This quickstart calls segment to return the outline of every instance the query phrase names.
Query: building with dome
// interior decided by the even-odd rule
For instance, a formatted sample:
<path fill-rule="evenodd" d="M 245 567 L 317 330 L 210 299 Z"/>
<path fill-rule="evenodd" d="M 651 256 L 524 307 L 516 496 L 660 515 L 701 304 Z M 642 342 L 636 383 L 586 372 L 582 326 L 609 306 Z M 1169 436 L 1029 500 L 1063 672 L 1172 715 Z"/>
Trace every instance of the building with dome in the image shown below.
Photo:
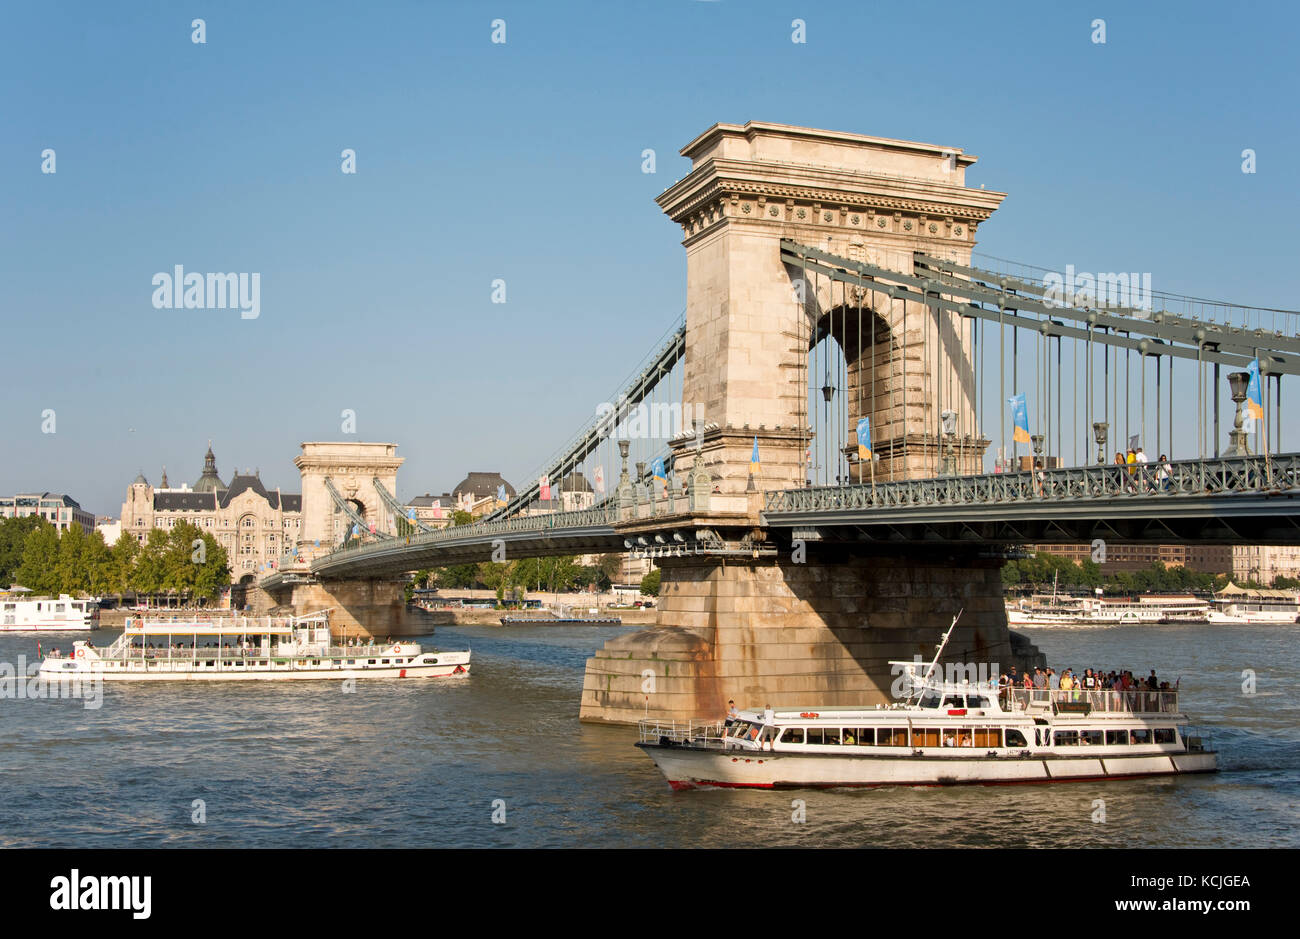
<path fill-rule="evenodd" d="M 192 486 L 169 487 L 165 467 L 158 487 L 153 487 L 142 471 L 129 486 L 121 515 L 121 531 L 144 543 L 151 528 L 168 529 L 185 520 L 213 536 L 226 551 L 230 563 L 232 583 L 249 583 L 278 563 L 281 557 L 296 545 L 302 526 L 302 495 L 266 489 L 258 471 L 234 474 L 227 485 L 219 475 L 210 442 L 201 474 Z"/>

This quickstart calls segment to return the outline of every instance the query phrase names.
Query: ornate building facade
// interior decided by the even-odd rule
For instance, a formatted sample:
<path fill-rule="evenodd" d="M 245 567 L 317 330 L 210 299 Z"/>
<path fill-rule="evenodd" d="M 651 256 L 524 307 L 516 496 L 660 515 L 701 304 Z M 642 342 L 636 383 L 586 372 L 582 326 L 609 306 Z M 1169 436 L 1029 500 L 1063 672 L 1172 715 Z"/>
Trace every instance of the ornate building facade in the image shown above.
<path fill-rule="evenodd" d="M 232 583 L 250 582 L 259 576 L 297 543 L 302 527 L 302 499 L 300 494 L 269 490 L 261 482 L 259 472 L 233 475 L 228 486 L 219 476 L 213 452 L 209 444 L 202 473 L 192 486 L 168 487 L 165 467 L 159 488 L 152 487 L 142 473 L 129 485 L 121 516 L 121 530 L 143 543 L 152 528 L 168 530 L 183 520 L 192 523 L 205 533 L 211 534 L 226 551 L 229 561 Z"/>

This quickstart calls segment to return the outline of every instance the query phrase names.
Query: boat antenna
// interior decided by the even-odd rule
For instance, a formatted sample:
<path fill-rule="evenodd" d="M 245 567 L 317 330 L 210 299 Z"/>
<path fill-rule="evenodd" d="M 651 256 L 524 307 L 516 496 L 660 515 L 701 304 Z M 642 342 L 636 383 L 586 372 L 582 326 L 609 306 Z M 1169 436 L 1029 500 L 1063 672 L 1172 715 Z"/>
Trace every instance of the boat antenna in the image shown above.
<path fill-rule="evenodd" d="M 927 686 L 936 668 L 943 651 L 947 644 L 964 609 L 961 607 L 953 618 L 949 628 L 943 635 L 941 641 L 937 647 L 936 654 L 921 682 L 922 686 Z"/>

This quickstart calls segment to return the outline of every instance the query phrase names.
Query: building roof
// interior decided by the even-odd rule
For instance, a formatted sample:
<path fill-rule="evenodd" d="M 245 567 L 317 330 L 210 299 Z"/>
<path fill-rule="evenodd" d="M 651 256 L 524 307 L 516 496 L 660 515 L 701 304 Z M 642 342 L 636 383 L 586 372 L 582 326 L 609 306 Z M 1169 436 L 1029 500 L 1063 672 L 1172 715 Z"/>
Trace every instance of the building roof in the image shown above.
<path fill-rule="evenodd" d="M 467 492 L 472 494 L 475 499 L 496 498 L 499 486 L 504 486 L 508 498 L 513 498 L 516 492 L 513 486 L 498 473 L 494 472 L 470 472 L 466 478 L 452 490 L 452 497 L 458 500 Z"/>
<path fill-rule="evenodd" d="M 155 510 L 172 511 L 193 511 L 214 510 L 216 506 L 216 494 L 209 492 L 177 492 L 155 492 L 153 506 Z"/>
<path fill-rule="evenodd" d="M 440 496 L 433 496 L 428 493 L 423 494 L 425 495 L 413 497 L 407 504 L 410 507 L 431 507 L 436 505 L 446 508 L 453 506 L 455 501 L 450 493 L 444 493 Z"/>
<path fill-rule="evenodd" d="M 206 453 L 203 472 L 192 488 L 196 491 L 205 492 L 214 492 L 218 490 L 227 488 L 217 473 L 215 458 L 210 442 Z M 232 487 L 234 480 L 232 478 Z"/>

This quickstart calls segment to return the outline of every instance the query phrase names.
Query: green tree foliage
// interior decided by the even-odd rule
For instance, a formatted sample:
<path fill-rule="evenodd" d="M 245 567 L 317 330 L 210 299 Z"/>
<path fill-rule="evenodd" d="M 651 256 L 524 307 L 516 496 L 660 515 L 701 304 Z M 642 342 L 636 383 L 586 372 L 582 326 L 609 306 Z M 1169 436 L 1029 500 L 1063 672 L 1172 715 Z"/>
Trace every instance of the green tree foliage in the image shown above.
<path fill-rule="evenodd" d="M 640 592 L 644 595 L 657 597 L 659 595 L 661 586 L 661 572 L 657 567 L 642 578 Z"/>
<path fill-rule="evenodd" d="M 575 556 L 558 556 L 556 557 L 530 558 L 519 560 L 515 573 L 515 583 L 525 588 L 547 592 L 562 592 L 570 590 L 581 581 L 582 569 L 578 564 Z"/>
<path fill-rule="evenodd" d="M 16 576 L 19 583 L 40 594 L 58 594 L 60 585 L 59 578 L 59 537 L 57 529 L 46 522 L 31 532 L 25 540 L 20 564 Z"/>
<path fill-rule="evenodd" d="M 226 552 L 212 535 L 204 533 L 196 526 L 185 521 L 166 531 L 153 528 L 143 548 L 133 536 L 125 532 L 111 548 L 104 544 L 101 532 L 87 533 L 76 523 L 62 533 L 39 517 L 36 525 L 20 519 L 27 531 L 15 526 L 0 526 L 5 535 L 24 533 L 14 579 L 35 592 L 46 594 L 168 594 L 187 599 L 213 599 L 229 582 L 230 572 Z M 0 545 L 12 552 L 17 544 L 0 536 Z"/>
<path fill-rule="evenodd" d="M 18 571 L 21 564 L 26 540 L 32 532 L 43 526 L 52 528 L 49 522 L 39 515 L 0 519 L 0 588 L 18 582 Z"/>
<path fill-rule="evenodd" d="M 1227 581 L 1227 576 L 1199 572 L 1180 566 L 1168 567 L 1161 562 L 1154 562 L 1147 568 L 1137 571 L 1125 571 L 1103 574 L 1100 565 L 1088 560 L 1081 564 L 1041 551 L 1036 557 L 1010 561 L 1002 568 L 1002 582 L 1006 586 L 1042 591 L 1056 584 L 1062 591 L 1101 587 L 1106 594 L 1170 593 L 1194 590 L 1219 590 Z"/>

